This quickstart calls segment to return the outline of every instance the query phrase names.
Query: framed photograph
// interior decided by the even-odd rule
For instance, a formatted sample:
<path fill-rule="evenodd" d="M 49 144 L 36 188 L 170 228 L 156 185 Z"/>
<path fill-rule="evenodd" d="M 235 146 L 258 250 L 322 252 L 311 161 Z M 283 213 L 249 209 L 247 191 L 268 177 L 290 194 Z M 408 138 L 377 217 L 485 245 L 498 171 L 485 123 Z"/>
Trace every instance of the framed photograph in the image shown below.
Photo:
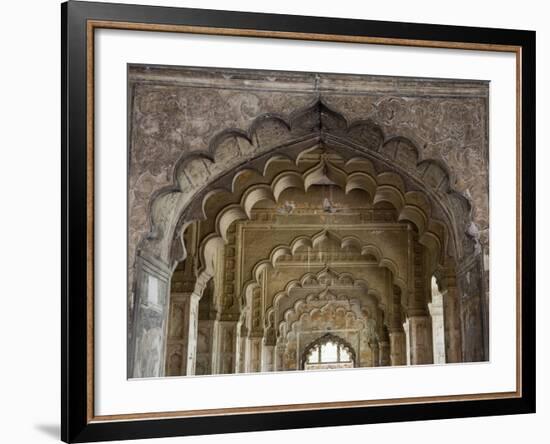
<path fill-rule="evenodd" d="M 535 32 L 526 31 L 68 1 L 62 5 L 62 440 L 80 442 L 526 413 L 535 412 Z"/>

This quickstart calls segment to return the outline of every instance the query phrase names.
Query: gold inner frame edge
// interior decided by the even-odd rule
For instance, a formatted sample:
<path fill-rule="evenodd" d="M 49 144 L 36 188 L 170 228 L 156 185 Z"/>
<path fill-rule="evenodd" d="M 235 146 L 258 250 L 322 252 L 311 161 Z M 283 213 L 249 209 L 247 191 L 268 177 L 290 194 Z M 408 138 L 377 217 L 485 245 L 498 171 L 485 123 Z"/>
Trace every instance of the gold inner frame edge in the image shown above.
<path fill-rule="evenodd" d="M 87 148 L 87 296 L 87 423 L 153 419 L 264 413 L 367 407 L 424 403 L 455 402 L 463 401 L 518 398 L 522 396 L 522 351 L 521 347 L 522 301 L 521 283 L 522 279 L 521 259 L 522 253 L 521 231 L 522 223 L 521 205 L 522 199 L 521 188 L 522 110 L 521 103 L 522 79 L 521 75 L 522 61 L 522 46 L 476 43 L 440 41 L 306 33 L 192 26 L 184 25 L 170 25 L 98 20 L 87 20 L 87 86 Z M 372 400 L 276 405 L 268 406 L 238 407 L 162 412 L 151 412 L 95 416 L 94 411 L 94 244 L 94 38 L 96 29 L 112 29 L 138 31 L 186 33 L 192 34 L 316 41 L 430 48 L 454 49 L 514 53 L 516 58 L 516 257 L 516 391 L 442 396 L 430 396 Z"/>

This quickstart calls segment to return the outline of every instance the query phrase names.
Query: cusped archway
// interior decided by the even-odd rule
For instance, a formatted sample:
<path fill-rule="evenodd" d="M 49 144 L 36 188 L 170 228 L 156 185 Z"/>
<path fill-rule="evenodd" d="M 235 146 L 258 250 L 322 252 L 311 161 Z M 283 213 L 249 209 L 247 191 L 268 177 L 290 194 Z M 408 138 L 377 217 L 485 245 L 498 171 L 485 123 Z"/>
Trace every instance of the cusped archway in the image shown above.
<path fill-rule="evenodd" d="M 246 131 L 227 129 L 213 138 L 207 151 L 193 153 L 182 157 L 174 168 L 173 186 L 155 192 L 149 208 L 150 230 L 143 237 L 138 249 L 140 257 L 147 258 L 137 264 L 141 269 L 154 260 L 164 264 L 167 270 L 172 270 L 183 261 L 192 262 L 187 285 L 193 281 L 192 294 L 198 304 L 205 286 L 216 275 L 218 268 L 232 261 L 222 253 L 234 237 L 235 227 L 252 219 L 257 208 L 267 202 L 282 212 L 293 212 L 292 204 L 283 199 L 290 190 L 298 190 L 306 195 L 324 187 L 335 187 L 345 195 L 360 192 L 371 209 L 392 209 L 392 223 L 410 230 L 409 265 L 400 264 L 380 245 L 363 241 L 357 236 L 343 233 L 336 236 L 342 248 L 356 249 L 360 254 L 373 258 L 382 266 L 390 270 L 403 300 L 407 300 L 413 312 L 419 317 L 429 296 L 426 277 L 475 253 L 475 241 L 467 234 L 471 221 L 469 200 L 451 187 L 455 180 L 441 161 L 422 158 L 421 151 L 413 139 L 386 134 L 371 120 L 347 121 L 345 117 L 318 99 L 308 107 L 296 111 L 287 116 L 260 115 Z M 243 282 L 256 281 L 264 266 L 272 266 L 281 255 L 291 255 L 301 247 L 313 248 L 318 240 L 313 233 L 276 246 L 253 268 L 240 270 L 241 277 L 251 273 Z M 218 290 L 228 301 L 218 304 L 239 320 L 238 309 L 247 309 L 241 282 L 232 281 L 232 291 Z M 139 319 L 140 300 L 146 300 L 148 288 L 139 268 L 135 274 L 137 300 L 135 318 Z M 190 229 L 200 225 L 200 229 L 190 245 L 186 235 Z M 322 210 L 329 214 L 338 211 L 328 199 Z M 227 284 L 222 280 L 216 288 Z M 198 311 L 191 305 L 185 309 Z M 171 359 L 169 349 L 165 359 Z"/>
<path fill-rule="evenodd" d="M 368 174 L 390 170 L 401 178 L 381 177 L 383 186 L 392 186 L 403 193 L 407 190 L 423 192 L 437 211 L 437 217 L 450 228 L 452 255 L 459 257 L 469 249 L 465 237 L 470 220 L 470 204 L 467 198 L 451 188 L 455 179 L 441 160 L 422 158 L 421 151 L 411 137 L 384 135 L 380 127 L 370 120 L 360 120 L 349 123 L 343 115 L 332 109 L 319 99 L 306 108 L 296 111 L 288 116 L 260 115 L 246 131 L 234 129 L 224 130 L 211 140 L 208 151 L 192 152 L 181 157 L 174 169 L 172 186 L 154 192 L 149 208 L 150 222 L 149 232 L 142 239 L 141 248 L 148 248 L 164 260 L 169 260 L 172 240 L 180 235 L 182 230 L 188 223 L 204 218 L 203 208 L 205 199 L 209 194 L 224 190 L 232 193 L 239 177 L 253 171 L 264 176 L 274 162 L 285 158 L 296 164 L 310 150 L 320 147 L 339 156 L 349 165 L 362 164 L 360 170 Z M 323 173 L 342 184 L 341 172 L 334 168 L 320 164 L 306 175 L 296 180 L 306 187 L 315 179 L 315 174 Z M 348 188 L 357 186 L 371 189 L 377 184 L 372 184 L 370 178 L 359 175 L 352 178 Z M 390 194 L 386 197 L 399 206 L 406 205 L 400 197 L 394 196 L 392 190 L 386 189 Z M 288 186 L 294 180 L 288 176 L 279 182 L 271 185 Z M 242 210 L 246 214 L 246 201 Z"/>

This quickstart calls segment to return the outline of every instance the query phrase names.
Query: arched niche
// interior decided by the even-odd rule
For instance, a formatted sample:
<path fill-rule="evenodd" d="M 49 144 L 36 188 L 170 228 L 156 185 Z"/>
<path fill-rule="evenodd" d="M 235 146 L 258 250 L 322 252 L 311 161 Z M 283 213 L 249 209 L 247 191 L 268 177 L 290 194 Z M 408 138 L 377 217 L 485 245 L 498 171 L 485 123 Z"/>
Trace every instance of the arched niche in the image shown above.
<path fill-rule="evenodd" d="M 359 301 L 342 297 L 336 297 L 325 300 L 319 300 L 313 299 L 300 301 L 294 308 L 286 314 L 285 319 L 279 328 L 287 333 L 277 339 L 277 347 L 282 356 L 279 370 L 302 370 L 302 358 L 307 345 L 328 331 L 341 337 L 354 349 L 358 351 L 355 362 L 356 366 L 368 367 L 377 365 L 376 358 L 372 346 L 378 339 L 376 321 L 367 310 L 363 309 Z"/>

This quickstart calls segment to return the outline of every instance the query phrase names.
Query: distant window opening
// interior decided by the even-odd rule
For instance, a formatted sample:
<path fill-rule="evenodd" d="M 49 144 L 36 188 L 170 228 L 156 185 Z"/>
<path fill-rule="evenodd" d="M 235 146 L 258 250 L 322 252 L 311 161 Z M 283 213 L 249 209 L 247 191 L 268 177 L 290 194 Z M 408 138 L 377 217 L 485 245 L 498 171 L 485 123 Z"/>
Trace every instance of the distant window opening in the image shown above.
<path fill-rule="evenodd" d="M 306 347 L 303 356 L 303 366 L 304 370 L 343 368 L 353 368 L 355 365 L 355 353 L 353 349 L 348 343 L 338 336 L 330 334 L 326 334 L 321 337 Z"/>

